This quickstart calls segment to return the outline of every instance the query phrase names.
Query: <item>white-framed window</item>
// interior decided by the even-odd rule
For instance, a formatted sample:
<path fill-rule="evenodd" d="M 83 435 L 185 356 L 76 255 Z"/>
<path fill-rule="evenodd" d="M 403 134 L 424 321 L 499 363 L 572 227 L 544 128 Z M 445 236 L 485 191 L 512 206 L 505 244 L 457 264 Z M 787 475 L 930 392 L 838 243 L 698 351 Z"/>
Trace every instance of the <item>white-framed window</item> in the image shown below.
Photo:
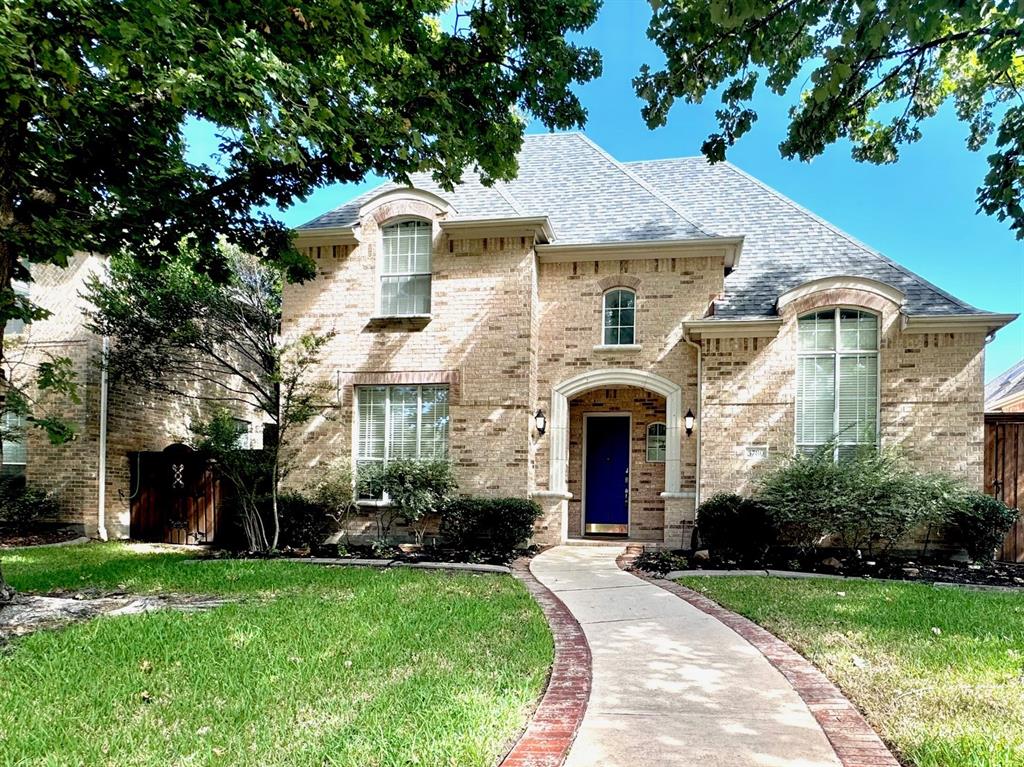
<path fill-rule="evenodd" d="M 235 427 L 236 435 L 236 446 L 240 449 L 245 450 L 252 449 L 253 445 L 252 443 L 251 422 L 233 416 L 232 420 Z"/>
<path fill-rule="evenodd" d="M 636 295 L 634 291 L 624 288 L 616 288 L 605 292 L 603 299 L 603 337 L 602 344 L 607 345 L 631 345 L 635 343 L 635 319 Z"/>
<path fill-rule="evenodd" d="M 2 418 L 2 474 L 7 475 L 23 475 L 27 464 L 27 449 L 25 437 L 26 420 L 23 415 L 10 412 L 5 412 Z"/>
<path fill-rule="evenodd" d="M 839 307 L 811 313 L 798 318 L 798 345 L 796 411 L 796 446 L 799 451 L 812 452 L 831 442 L 835 443 L 835 460 L 851 455 L 861 446 L 878 446 L 879 368 L 879 321 L 875 314 L 860 309 Z"/>
<path fill-rule="evenodd" d="M 357 466 L 399 459 L 430 460 L 443 460 L 448 454 L 449 418 L 449 389 L 447 385 L 380 385 L 356 387 L 356 458 Z"/>
<path fill-rule="evenodd" d="M 432 227 L 430 222 L 421 220 L 407 220 L 382 227 L 380 270 L 380 315 L 388 316 L 428 315 L 431 309 L 431 275 Z"/>
<path fill-rule="evenodd" d="M 16 335 L 23 332 L 26 324 L 24 320 L 20 319 L 12 319 L 7 322 L 3 330 L 3 335 Z M 28 298 L 29 294 L 29 284 L 22 282 L 16 281 L 12 283 L 12 289 L 16 297 Z"/>
<path fill-rule="evenodd" d="M 664 463 L 666 459 L 667 431 L 665 423 L 650 423 L 647 428 L 646 449 L 646 460 L 650 463 Z"/>

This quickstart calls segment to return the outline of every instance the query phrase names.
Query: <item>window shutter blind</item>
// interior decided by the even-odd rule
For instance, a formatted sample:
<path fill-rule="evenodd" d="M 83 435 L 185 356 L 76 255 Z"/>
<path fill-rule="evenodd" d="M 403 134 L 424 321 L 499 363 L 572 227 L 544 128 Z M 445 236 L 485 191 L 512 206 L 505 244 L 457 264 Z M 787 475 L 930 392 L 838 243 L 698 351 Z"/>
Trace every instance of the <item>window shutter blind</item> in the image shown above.
<path fill-rule="evenodd" d="M 813 445 L 824 444 L 830 440 L 834 432 L 835 370 L 834 357 L 803 357 L 798 360 L 797 395 L 797 445 Z"/>
<path fill-rule="evenodd" d="M 878 378 L 877 357 L 873 355 L 845 355 L 840 357 L 838 406 L 838 442 L 842 444 L 857 444 L 872 443 L 876 442 L 877 384 Z"/>

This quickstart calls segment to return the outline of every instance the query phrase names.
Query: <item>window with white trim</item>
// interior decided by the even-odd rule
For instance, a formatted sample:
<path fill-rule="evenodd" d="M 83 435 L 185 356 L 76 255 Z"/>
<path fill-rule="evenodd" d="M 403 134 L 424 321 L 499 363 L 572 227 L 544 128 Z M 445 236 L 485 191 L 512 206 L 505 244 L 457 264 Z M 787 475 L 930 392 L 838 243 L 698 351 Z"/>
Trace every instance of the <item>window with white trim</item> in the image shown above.
<path fill-rule="evenodd" d="M 603 345 L 631 345 L 635 343 L 635 310 L 636 296 L 633 290 L 618 288 L 605 292 L 603 300 Z"/>
<path fill-rule="evenodd" d="M 448 385 L 395 385 L 391 386 L 362 386 L 356 388 L 357 432 L 357 445 L 356 452 L 357 468 L 367 464 L 400 459 L 427 460 L 444 460 L 448 453 L 449 415 Z"/>
<path fill-rule="evenodd" d="M 667 433 L 666 424 L 662 423 L 652 423 L 647 427 L 646 458 L 647 462 L 652 463 L 664 463 L 666 459 Z"/>
<path fill-rule="evenodd" d="M 409 220 L 386 226 L 382 229 L 382 251 L 380 263 L 380 315 L 387 316 L 427 315 L 431 311 L 431 275 L 432 229 L 430 222 L 419 220 Z"/>
<path fill-rule="evenodd" d="M 878 317 L 872 313 L 850 308 L 834 308 L 815 312 L 799 318 L 796 408 L 796 446 L 801 452 L 812 452 L 831 442 L 835 442 L 834 455 L 835 460 L 851 455 L 862 446 L 878 446 L 879 360 Z"/>
<path fill-rule="evenodd" d="M 23 415 L 11 412 L 5 412 L 2 418 L 2 427 L 0 431 L 2 435 L 2 474 L 8 476 L 14 475 L 19 476 L 24 474 L 27 461 L 27 449 L 25 441 L 25 433 L 26 421 Z"/>

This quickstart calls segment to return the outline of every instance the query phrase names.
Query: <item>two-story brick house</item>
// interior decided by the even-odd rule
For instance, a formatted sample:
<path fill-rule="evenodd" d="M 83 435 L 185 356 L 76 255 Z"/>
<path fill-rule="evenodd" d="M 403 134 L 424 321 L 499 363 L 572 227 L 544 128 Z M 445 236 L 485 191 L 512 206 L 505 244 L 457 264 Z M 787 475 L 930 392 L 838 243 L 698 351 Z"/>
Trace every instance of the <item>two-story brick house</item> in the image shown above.
<path fill-rule="evenodd" d="M 863 444 L 901 445 L 922 468 L 946 470 L 980 486 L 982 473 L 983 354 L 986 338 L 1014 318 L 974 309 L 854 239 L 729 164 L 709 165 L 699 157 L 621 164 L 579 133 L 527 136 L 516 181 L 485 188 L 471 173 L 453 192 L 443 191 L 426 176 L 415 176 L 412 187 L 385 184 L 300 227 L 298 243 L 318 264 L 317 279 L 285 288 L 284 333 L 331 329 L 339 333 L 325 355 L 321 376 L 336 383 L 335 418 L 316 421 L 304 434 L 302 483 L 325 460 L 347 455 L 355 465 L 399 457 L 450 457 L 464 492 L 533 497 L 545 511 L 536 539 L 546 544 L 596 532 L 679 546 L 688 543 L 697 505 L 712 492 L 749 490 L 759 468 L 776 456 L 838 440 L 837 454 Z"/>

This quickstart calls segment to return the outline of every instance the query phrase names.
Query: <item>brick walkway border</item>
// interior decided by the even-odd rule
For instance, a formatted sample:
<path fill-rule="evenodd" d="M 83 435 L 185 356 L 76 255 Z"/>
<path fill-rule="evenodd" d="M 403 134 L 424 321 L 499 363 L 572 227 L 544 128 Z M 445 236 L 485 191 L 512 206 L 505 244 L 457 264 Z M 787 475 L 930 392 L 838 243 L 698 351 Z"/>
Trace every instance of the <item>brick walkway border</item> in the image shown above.
<path fill-rule="evenodd" d="M 673 594 L 726 625 L 755 647 L 790 683 L 807 706 L 823 730 L 844 767 L 901 767 L 899 763 L 858 710 L 824 674 L 784 642 L 750 620 L 735 613 L 693 590 L 674 582 L 634 572 L 633 574 Z M 620 568 L 630 565 L 631 557 L 619 557 Z"/>
<path fill-rule="evenodd" d="M 578 622 L 561 600 L 536 579 L 530 571 L 528 560 L 519 560 L 512 565 L 512 574 L 522 582 L 542 609 L 553 634 L 555 649 L 554 661 L 546 690 L 525 731 L 500 763 L 498 767 L 559 767 L 564 763 L 586 711 L 591 689 L 591 652 L 583 631 Z"/>

